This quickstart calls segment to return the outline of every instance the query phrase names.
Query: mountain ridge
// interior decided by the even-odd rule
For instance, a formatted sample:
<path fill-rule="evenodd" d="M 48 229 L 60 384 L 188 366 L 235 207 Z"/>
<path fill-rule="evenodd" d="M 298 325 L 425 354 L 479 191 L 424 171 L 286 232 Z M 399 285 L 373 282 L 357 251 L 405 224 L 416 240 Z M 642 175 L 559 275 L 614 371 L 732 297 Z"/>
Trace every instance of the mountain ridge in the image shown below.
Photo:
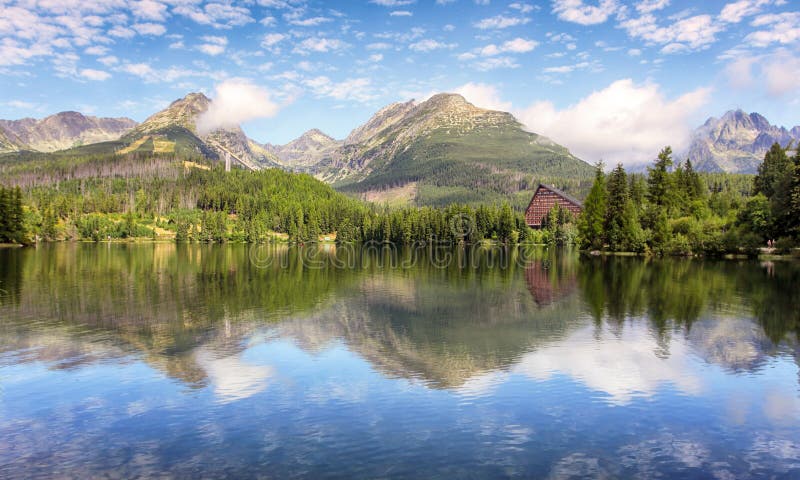
<path fill-rule="evenodd" d="M 116 140 L 133 128 L 138 124 L 128 117 L 98 117 L 87 115 L 74 111 L 64 111 L 39 119 L 28 117 L 16 120 L 0 120 L 0 131 L 2 135 L 0 139 L 0 151 L 30 150 L 42 152 L 51 152 L 73 147 L 82 144 L 90 144 Z"/>
<path fill-rule="evenodd" d="M 738 173 L 757 173 L 758 167 L 761 163 L 767 150 L 776 142 L 785 147 L 791 142 L 800 142 L 800 125 L 789 129 L 772 125 L 762 114 L 755 112 L 747 113 L 740 109 L 727 111 L 720 117 L 711 117 L 693 132 L 691 143 L 686 156 L 699 171 Z"/>

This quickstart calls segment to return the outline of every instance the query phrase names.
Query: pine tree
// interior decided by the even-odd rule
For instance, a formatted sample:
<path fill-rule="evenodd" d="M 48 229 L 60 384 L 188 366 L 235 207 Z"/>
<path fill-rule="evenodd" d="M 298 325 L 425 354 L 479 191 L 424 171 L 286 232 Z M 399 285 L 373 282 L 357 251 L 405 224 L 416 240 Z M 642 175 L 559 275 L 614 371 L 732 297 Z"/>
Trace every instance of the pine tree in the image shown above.
<path fill-rule="evenodd" d="M 603 171 L 603 164 L 599 163 L 596 169 L 596 173 L 594 182 L 589 194 L 584 202 L 584 207 L 578 223 L 578 230 L 580 238 L 580 246 L 584 249 L 599 249 L 603 247 L 604 229 L 607 207 L 607 192 L 606 188 L 605 175 Z"/>

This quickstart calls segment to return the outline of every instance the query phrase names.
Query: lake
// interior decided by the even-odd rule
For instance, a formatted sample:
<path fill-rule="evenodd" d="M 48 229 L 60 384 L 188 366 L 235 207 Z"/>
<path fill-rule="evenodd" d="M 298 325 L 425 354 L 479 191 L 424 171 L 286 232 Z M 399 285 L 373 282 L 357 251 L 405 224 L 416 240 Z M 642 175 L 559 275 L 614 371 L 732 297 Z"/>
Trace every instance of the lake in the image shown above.
<path fill-rule="evenodd" d="M 692 259 L 582 258 L 574 251 L 479 249 L 364 251 L 333 247 L 212 246 L 157 244 L 62 244 L 23 249 L 0 249 L 0 478 L 578 478 L 800 478 L 800 265 L 787 261 L 717 261 Z"/>

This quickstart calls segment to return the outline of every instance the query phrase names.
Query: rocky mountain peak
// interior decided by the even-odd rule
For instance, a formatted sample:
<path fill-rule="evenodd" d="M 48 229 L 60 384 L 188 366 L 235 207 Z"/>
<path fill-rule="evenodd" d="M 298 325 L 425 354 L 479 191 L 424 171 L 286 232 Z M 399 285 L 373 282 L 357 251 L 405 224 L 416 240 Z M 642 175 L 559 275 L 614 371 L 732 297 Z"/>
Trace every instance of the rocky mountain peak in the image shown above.
<path fill-rule="evenodd" d="M 87 116 L 77 111 L 65 111 L 40 119 L 26 118 L 18 120 L 0 120 L 0 130 L 4 131 L 6 138 L 10 139 L 21 149 L 49 152 L 68 148 L 81 144 L 95 143 L 118 139 L 122 135 L 136 126 L 136 122 L 128 118 L 100 118 L 92 116 Z"/>
<path fill-rule="evenodd" d="M 773 143 L 777 142 L 784 146 L 793 140 L 800 139 L 800 128 L 789 131 L 782 127 L 773 126 L 762 114 L 754 112 L 749 114 L 740 109 L 728 111 L 720 118 L 709 118 L 702 127 L 696 130 L 688 154 L 689 159 L 701 170 L 712 171 L 724 171 L 734 173 L 755 173 L 766 152 Z"/>

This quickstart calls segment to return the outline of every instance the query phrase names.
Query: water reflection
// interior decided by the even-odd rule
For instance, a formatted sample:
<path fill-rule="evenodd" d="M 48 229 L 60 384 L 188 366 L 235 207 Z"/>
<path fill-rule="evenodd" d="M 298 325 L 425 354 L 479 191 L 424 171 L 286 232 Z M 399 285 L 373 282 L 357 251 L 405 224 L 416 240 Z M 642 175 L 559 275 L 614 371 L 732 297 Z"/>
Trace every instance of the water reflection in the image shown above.
<path fill-rule="evenodd" d="M 138 437 L 152 471 L 122 460 L 131 475 L 149 475 L 166 469 L 179 476 L 191 476 L 200 455 L 174 446 L 171 455 L 185 462 L 178 468 L 162 450 L 174 427 L 193 431 L 190 446 L 242 476 L 258 465 L 282 466 L 277 474 L 323 477 L 331 456 L 309 449 L 312 444 L 341 459 L 337 476 L 372 477 L 386 475 L 391 463 L 400 477 L 427 471 L 432 476 L 459 475 L 444 467 L 458 460 L 463 472 L 481 472 L 481 476 L 649 476 L 692 469 L 705 475 L 740 475 L 744 472 L 792 473 L 800 426 L 798 387 L 800 270 L 796 264 L 580 257 L 572 252 L 452 252 L 460 261 L 445 265 L 420 262 L 402 268 L 407 252 L 377 252 L 356 260 L 354 268 L 334 268 L 352 253 L 331 248 L 312 253 L 322 263 L 309 267 L 303 249 L 276 248 L 255 252 L 243 246 L 76 245 L 0 251 L 0 411 L 8 421 L 0 430 L 0 443 L 17 442 L 16 453 L 0 453 L 0 476 L 25 471 L 19 460 L 37 451 L 36 442 L 88 466 L 91 474 L 104 474 L 114 467 L 33 433 L 37 424 L 86 440 L 113 433 L 121 444 Z M 240 471 L 217 448 L 244 437 L 259 453 L 239 453 Z M 95 428 L 92 435 L 73 432 L 82 418 Z M 68 383 L 75 378 L 89 380 L 84 393 Z M 737 450 L 740 463 L 721 461 L 730 449 Z M 26 406 L 33 397 L 42 400 L 43 411 Z M 445 442 L 461 453 L 433 451 Z M 42 476 L 52 476 L 54 469 L 42 468 Z M 115 431 L 115 422 L 129 426 Z"/>

